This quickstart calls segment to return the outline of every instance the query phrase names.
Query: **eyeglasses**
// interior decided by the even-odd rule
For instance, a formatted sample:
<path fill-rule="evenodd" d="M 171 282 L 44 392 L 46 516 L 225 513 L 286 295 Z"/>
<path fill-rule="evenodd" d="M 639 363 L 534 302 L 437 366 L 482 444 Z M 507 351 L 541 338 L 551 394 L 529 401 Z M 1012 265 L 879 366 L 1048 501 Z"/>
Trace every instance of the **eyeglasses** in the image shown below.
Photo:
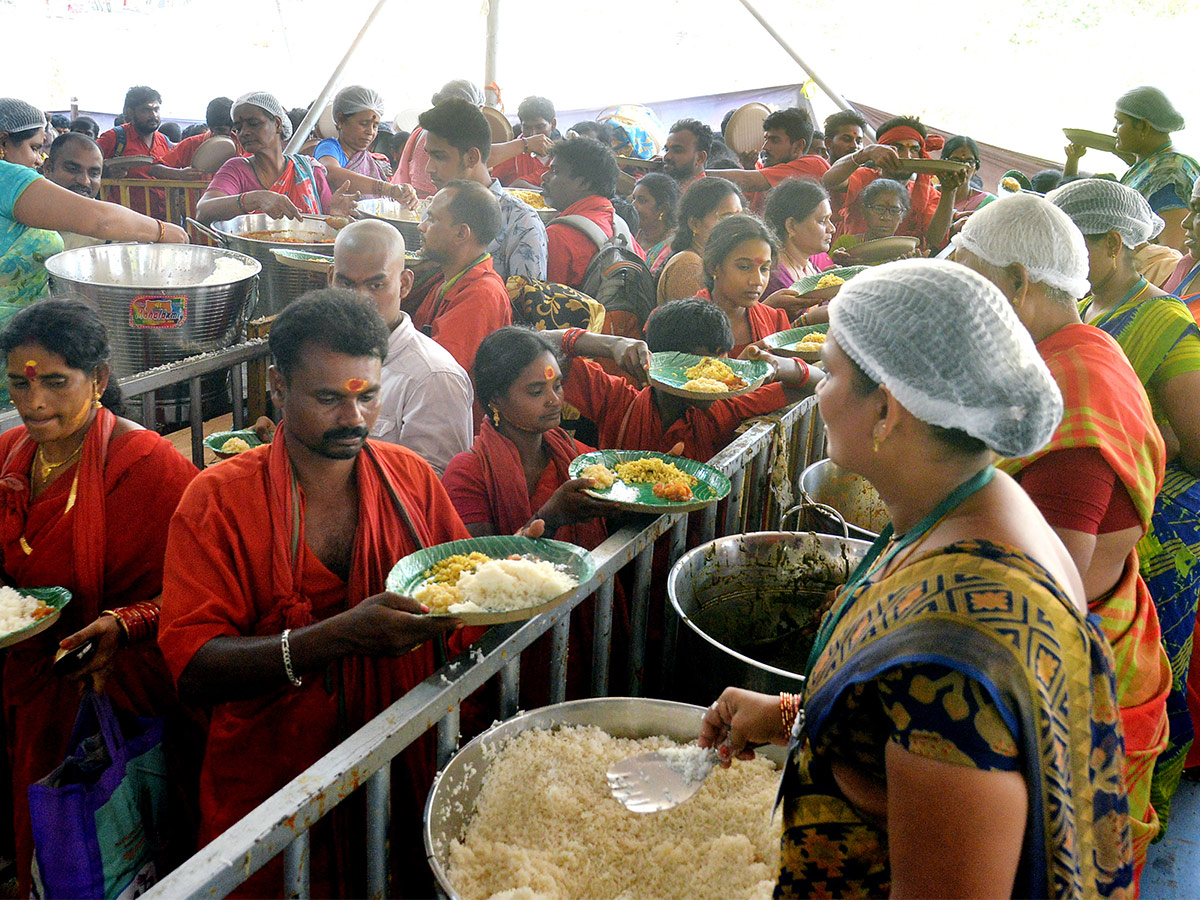
<path fill-rule="evenodd" d="M 902 217 L 907 211 L 903 207 L 897 206 L 887 206 L 869 205 L 864 208 L 882 216 L 897 217 Z"/>

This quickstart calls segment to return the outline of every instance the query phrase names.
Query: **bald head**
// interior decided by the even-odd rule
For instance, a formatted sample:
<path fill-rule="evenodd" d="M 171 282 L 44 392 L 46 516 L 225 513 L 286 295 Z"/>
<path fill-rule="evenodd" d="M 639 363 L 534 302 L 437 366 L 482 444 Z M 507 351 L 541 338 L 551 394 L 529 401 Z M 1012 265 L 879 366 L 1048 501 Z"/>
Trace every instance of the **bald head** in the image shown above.
<path fill-rule="evenodd" d="M 348 225 L 339 232 L 334 247 L 334 261 L 328 281 L 331 286 L 355 291 L 363 298 L 373 303 L 390 327 L 394 328 L 401 318 L 400 307 L 412 284 L 413 274 L 405 268 L 405 243 L 399 231 L 385 222 L 374 220 L 363 220 Z"/>

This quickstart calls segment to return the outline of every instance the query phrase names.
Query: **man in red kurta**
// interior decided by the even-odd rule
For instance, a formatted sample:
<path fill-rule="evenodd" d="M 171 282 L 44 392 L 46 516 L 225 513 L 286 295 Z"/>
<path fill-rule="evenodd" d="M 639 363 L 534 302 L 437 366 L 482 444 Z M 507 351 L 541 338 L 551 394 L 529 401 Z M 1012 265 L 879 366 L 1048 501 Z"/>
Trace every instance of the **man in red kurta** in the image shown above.
<path fill-rule="evenodd" d="M 169 140 L 157 130 L 161 123 L 161 96 L 157 90 L 144 86 L 134 86 L 127 91 L 123 112 L 127 122 L 103 133 L 98 137 L 97 142 L 105 160 L 130 156 L 149 156 L 158 164 L 171 148 Z M 161 190 L 149 191 L 150 203 L 148 212 L 143 191 L 130 191 L 130 206 L 137 211 L 160 219 L 165 216 L 165 198 Z M 122 176 L 130 178 L 150 178 L 149 165 L 132 168 Z M 103 199 L 119 203 L 120 199 L 117 188 L 107 190 Z"/>
<path fill-rule="evenodd" d="M 487 247 L 500 231 L 502 218 L 498 202 L 489 190 L 478 183 L 464 180 L 452 182 L 437 193 L 420 228 L 424 239 L 423 254 L 442 268 L 442 278 L 431 285 L 424 300 L 413 315 L 414 325 L 446 349 L 465 370 L 471 371 L 478 346 L 487 335 L 512 322 L 512 307 L 504 283 L 495 272 Z M 482 414 L 476 403 L 476 428 Z"/>
<path fill-rule="evenodd" d="M 773 112 L 763 121 L 764 137 L 762 157 L 757 163 L 754 171 L 740 169 L 710 170 L 707 175 L 727 178 L 748 194 L 750 207 L 760 215 L 765 203 L 765 191 L 790 178 L 804 177 L 819 182 L 830 165 L 824 158 L 807 153 L 815 128 L 807 111 L 797 108 L 790 108 Z"/>
<path fill-rule="evenodd" d="M 200 784 L 201 842 L 212 840 L 433 671 L 433 651 L 426 642 L 453 627 L 423 617 L 416 601 L 384 592 L 385 576 L 398 560 L 422 547 L 469 536 L 430 466 L 406 448 L 366 440 L 378 413 L 381 370 L 389 333 L 375 309 L 348 292 L 322 289 L 294 302 L 275 321 L 270 340 L 275 363 L 270 372 L 272 396 L 284 419 L 272 443 L 206 470 L 189 486 L 171 523 L 167 544 L 159 643 L 182 696 L 214 707 Z M 401 756 L 394 785 L 394 815 L 403 838 L 392 846 L 419 849 L 420 808 L 434 768 L 428 745 L 418 744 Z M 361 839 L 321 837 L 328 818 L 313 838 L 313 895 L 361 894 Z M 243 890 L 251 896 L 278 895 L 282 888 L 278 862 L 260 872 Z M 416 869 L 405 890 L 421 883 Z"/>
<path fill-rule="evenodd" d="M 607 238 L 614 234 L 614 227 L 629 233 L 627 225 L 617 216 L 609 198 L 615 195 L 619 171 L 611 149 L 592 138 L 576 137 L 554 144 L 550 166 L 543 178 L 543 193 L 547 203 L 560 211 L 559 216 L 580 216 L 594 222 Z M 547 227 L 548 254 L 547 281 L 581 289 L 586 268 L 599 248 L 584 232 L 568 224 L 552 221 Z M 643 258 L 644 252 L 630 235 L 630 247 Z"/>
<path fill-rule="evenodd" d="M 897 117 L 881 124 L 876 143 L 843 157 L 822 181 L 831 191 L 844 184 L 845 190 L 841 208 L 834 208 L 839 234 L 859 235 L 866 231 L 866 222 L 856 201 L 863 189 L 878 177 L 893 177 L 906 184 L 911 198 L 910 211 L 895 234 L 919 237 L 924 243 L 937 212 L 942 195 L 933 183 L 933 176 L 923 173 L 911 181 L 903 162 L 908 159 L 931 159 L 929 151 L 941 149 L 944 142 L 938 134 L 929 135 L 923 124 L 911 117 Z M 870 162 L 880 169 L 861 166 L 861 162 Z"/>
<path fill-rule="evenodd" d="M 622 349 L 637 343 L 621 337 L 588 333 L 574 340 L 568 338 L 563 345 L 571 351 L 570 367 L 564 383 L 564 400 L 597 424 L 600 448 L 671 452 L 705 463 L 731 442 L 743 420 L 775 411 L 797 398 L 788 398 L 781 384 L 774 383 L 739 397 L 714 401 L 691 401 L 665 393 L 651 386 L 637 388 L 626 378 L 608 374 L 599 364 L 581 355 L 608 356 L 619 363 Z M 675 351 L 707 356 L 721 356 L 734 341 L 727 316 L 710 301 L 691 299 L 671 302 L 655 310 L 647 324 L 647 343 L 651 352 Z M 548 332 L 561 340 L 567 332 Z"/>
<path fill-rule="evenodd" d="M 232 120 L 231 116 L 232 100 L 226 97 L 218 97 L 210 101 L 206 109 L 206 131 L 183 139 L 168 150 L 161 160 L 162 167 L 181 169 L 190 168 L 195 153 L 206 141 L 215 136 L 230 137 L 233 141 L 237 155 L 246 155 L 237 138 L 232 135 Z M 150 167 L 150 174 L 154 176 L 156 167 Z"/>
<path fill-rule="evenodd" d="M 523 152 L 512 158 L 496 165 L 492 170 L 491 175 L 500 180 L 503 185 L 521 188 L 541 188 L 543 177 L 548 168 L 544 158 L 531 152 L 528 141 L 536 135 L 551 136 L 556 127 L 556 115 L 553 103 L 545 97 L 531 96 L 524 99 L 518 107 L 518 117 L 521 127 L 520 139 L 524 141 Z"/>

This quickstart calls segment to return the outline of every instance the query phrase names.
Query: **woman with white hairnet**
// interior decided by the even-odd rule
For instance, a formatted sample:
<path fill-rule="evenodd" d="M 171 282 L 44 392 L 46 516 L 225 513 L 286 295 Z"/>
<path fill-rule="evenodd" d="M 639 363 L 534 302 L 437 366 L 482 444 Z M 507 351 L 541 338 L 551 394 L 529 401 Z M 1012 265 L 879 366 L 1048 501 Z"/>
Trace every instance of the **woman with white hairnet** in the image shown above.
<path fill-rule="evenodd" d="M 1157 500 L 1150 533 L 1139 545 L 1141 571 L 1158 610 L 1163 643 L 1176 677 L 1168 699 L 1169 745 L 1157 760 L 1152 799 L 1165 829 L 1171 798 L 1176 788 L 1196 729 L 1187 708 L 1184 679 L 1191 657 L 1200 581 L 1200 330 L 1188 309 L 1177 299 L 1150 285 L 1132 266 L 1132 248 L 1154 234 L 1162 225 L 1143 197 L 1129 187 L 1101 179 L 1082 179 L 1053 190 L 1046 198 L 1065 212 L 1084 234 L 1089 257 L 1089 280 L 1093 294 L 1081 303 L 1082 319 L 1116 338 L 1148 393 L 1156 421 L 1166 443 L 1167 463 L 1165 482 Z"/>
<path fill-rule="evenodd" d="M 1193 316 L 1200 323 L 1200 177 L 1193 186 L 1190 201 L 1189 210 L 1182 223 L 1185 234 L 1184 244 L 1186 252 L 1178 262 L 1174 271 L 1168 279 L 1161 285 L 1163 289 L 1179 297 L 1187 305 Z"/>
<path fill-rule="evenodd" d="M 232 105 L 233 133 L 251 157 L 234 157 L 223 164 L 214 175 L 197 205 L 196 218 L 203 223 L 232 219 L 239 215 L 261 212 L 275 218 L 286 217 L 299 220 L 303 214 L 349 216 L 359 195 L 344 178 L 336 193 L 331 190 L 324 166 L 315 159 L 301 154 L 285 155 L 284 148 L 293 131 L 291 121 L 279 101 L 270 93 L 258 91 L 240 96 Z"/>
<path fill-rule="evenodd" d="M 1163 647 L 1157 611 L 1139 569 L 1138 542 L 1147 534 L 1164 474 L 1165 448 L 1146 392 L 1118 343 L 1101 329 L 1081 323 L 1076 300 L 1087 293 L 1088 258 L 1084 238 L 1068 216 L 1043 197 L 1019 193 L 973 214 L 955 240 L 954 260 L 987 277 L 1002 290 L 1031 336 L 1064 397 L 1064 417 L 1048 443 L 1031 454 L 1003 461 L 999 467 L 1017 479 L 1070 552 L 1082 578 L 1090 611 L 1096 614 L 1113 650 L 1127 761 L 1125 783 L 1129 802 L 1136 886 L 1150 843 L 1160 830 L 1151 795 L 1154 762 L 1167 745 L 1168 725 L 1166 702 L 1173 678 Z"/>
<path fill-rule="evenodd" d="M 780 791 L 784 824 L 776 897 L 843 896 L 1124 897 L 1133 877 L 1121 742 L 1108 643 L 1087 613 L 1085 591 L 1069 554 L 1018 484 L 992 466 L 995 457 L 1034 453 L 1051 437 L 1063 413 L 1058 389 L 1004 295 L 982 276 L 947 261 L 905 261 L 879 267 L 847 283 L 830 305 L 830 331 L 821 355 L 827 374 L 817 390 L 831 460 L 869 479 L 888 507 L 891 523 L 837 596 L 814 641 L 802 697 L 761 695 L 729 687 L 704 715 L 700 742 L 717 748 L 724 765 L 756 743 L 792 741 Z"/>
<path fill-rule="evenodd" d="M 25 306 L 50 294 L 44 260 L 64 250 L 60 231 L 81 234 L 103 240 L 187 243 L 186 233 L 177 226 L 161 222 L 115 204 L 85 198 L 53 183 L 35 171 L 44 160 L 45 118 L 41 110 L 17 98 L 0 98 L 0 327 Z M 0 389 L 0 404 L 8 401 L 7 386 Z"/>
<path fill-rule="evenodd" d="M 1115 102 L 1113 133 L 1117 136 L 1116 152 L 1134 156 L 1135 162 L 1121 178 L 1121 182 L 1141 193 L 1164 222 L 1164 227 L 1156 242 L 1182 252 L 1184 235 L 1181 223 L 1186 213 L 1193 183 L 1200 174 L 1200 163 L 1191 157 L 1174 150 L 1170 134 L 1185 129 L 1184 118 L 1160 89 L 1144 85 L 1130 89 Z M 1081 145 L 1069 144 L 1066 149 L 1067 159 L 1064 176 L 1077 174 L 1079 160 L 1087 150 Z"/>
<path fill-rule="evenodd" d="M 346 181 L 365 197 L 389 197 L 411 208 L 417 205 L 417 195 L 409 184 L 391 184 L 391 165 L 369 150 L 377 135 L 384 108 L 383 99 L 376 91 L 356 84 L 340 90 L 333 101 L 333 115 L 338 137 L 322 139 L 313 152 L 315 157 L 326 168 L 329 178 L 336 182 Z"/>

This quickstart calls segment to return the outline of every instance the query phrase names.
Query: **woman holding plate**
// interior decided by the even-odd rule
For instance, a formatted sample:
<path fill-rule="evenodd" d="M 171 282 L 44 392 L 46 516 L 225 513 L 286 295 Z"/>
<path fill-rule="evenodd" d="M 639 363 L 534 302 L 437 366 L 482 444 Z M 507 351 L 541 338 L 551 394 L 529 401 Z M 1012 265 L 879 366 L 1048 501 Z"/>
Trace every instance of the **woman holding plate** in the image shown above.
<path fill-rule="evenodd" d="M 604 517 L 616 511 L 614 505 L 585 493 L 595 483 L 589 478 L 572 479 L 567 471 L 573 458 L 594 449 L 574 440 L 561 426 L 563 404 L 563 377 L 553 342 L 534 331 L 510 325 L 491 334 L 480 345 L 472 371 L 477 399 L 486 412 L 473 448 L 452 458 L 443 477 L 443 485 L 472 537 L 518 533 L 536 518 L 545 522 L 544 537 L 573 543 L 590 551 L 609 537 Z M 582 651 L 570 654 L 568 682 L 571 696 L 585 696 L 590 662 L 591 612 L 572 617 L 573 643 Z M 523 678 L 522 703 L 549 702 L 541 693 L 529 695 Z M 626 617 L 622 604 L 614 608 L 614 631 Z M 548 652 L 548 639 L 536 645 Z M 540 672 L 545 668 L 534 666 L 531 671 Z"/>
<path fill-rule="evenodd" d="M 1084 588 L 1068 552 L 1017 483 L 991 466 L 995 454 L 1015 458 L 1038 450 L 1052 434 L 1063 412 L 1060 391 L 1004 295 L 985 278 L 953 263 L 934 260 L 891 263 L 857 276 L 831 303 L 830 335 L 821 353 L 828 372 L 817 391 L 832 460 L 871 481 L 888 507 L 891 523 L 833 602 L 809 655 L 804 695 L 765 695 L 728 687 L 705 714 L 699 743 L 716 748 L 724 765 L 761 742 L 792 743 L 781 785 L 783 831 L 776 897 L 841 896 L 1125 896 L 1132 876 L 1128 811 L 1122 776 L 1124 761 L 1110 650 L 1086 605 Z"/>
<path fill-rule="evenodd" d="M 32 847 L 28 806 L 28 786 L 47 774 L 64 759 L 79 703 L 79 683 L 50 669 L 58 650 L 73 650 L 90 641 L 95 649 L 77 673 L 108 692 L 117 707 L 149 718 L 179 710 L 171 677 L 155 642 L 168 522 L 186 486 L 197 469 L 161 436 L 117 415 L 121 392 L 110 375 L 108 338 L 96 313 L 82 304 L 56 299 L 40 302 L 16 314 L 0 336 L 0 349 L 7 357 L 7 383 L 23 424 L 0 435 L 0 542 L 5 580 L 17 587 L 65 586 L 74 595 L 55 627 L 9 649 L 4 669 L 3 688 L 8 745 L 13 772 L 13 794 L 20 895 L 29 896 Z"/>
<path fill-rule="evenodd" d="M 779 242 L 778 262 L 764 291 L 767 305 L 778 305 L 794 316 L 809 304 L 796 305 L 792 303 L 784 306 L 788 296 L 771 299 L 777 291 L 790 289 L 795 282 L 829 267 L 832 263 L 827 255 L 835 230 L 829 196 L 826 190 L 817 183 L 799 179 L 790 179 L 779 184 L 768 193 L 763 218 Z"/>

